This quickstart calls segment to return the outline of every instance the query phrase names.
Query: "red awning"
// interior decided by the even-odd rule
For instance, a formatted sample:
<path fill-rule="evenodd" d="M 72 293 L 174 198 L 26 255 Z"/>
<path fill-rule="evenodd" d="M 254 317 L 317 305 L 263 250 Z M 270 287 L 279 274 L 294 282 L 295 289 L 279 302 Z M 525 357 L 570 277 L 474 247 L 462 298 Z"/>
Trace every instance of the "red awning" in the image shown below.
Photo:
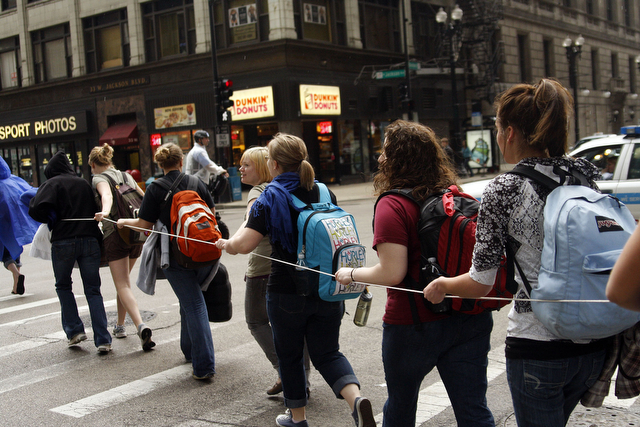
<path fill-rule="evenodd" d="M 137 144 L 139 141 L 137 125 L 137 121 L 129 121 L 117 123 L 109 127 L 105 133 L 99 139 L 100 144 L 107 143 L 111 145 L 126 145 Z"/>

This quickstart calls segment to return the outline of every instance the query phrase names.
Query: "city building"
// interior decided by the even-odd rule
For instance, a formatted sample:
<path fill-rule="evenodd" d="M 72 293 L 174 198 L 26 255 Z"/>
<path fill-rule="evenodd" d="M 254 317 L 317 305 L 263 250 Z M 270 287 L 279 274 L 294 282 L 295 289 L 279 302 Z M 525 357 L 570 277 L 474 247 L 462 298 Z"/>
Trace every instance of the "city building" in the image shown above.
<path fill-rule="evenodd" d="M 558 2 L 535 0 L 464 0 L 456 1 L 381 0 L 0 0 L 0 152 L 14 173 L 39 186 L 49 157 L 64 148 L 80 176 L 90 177 L 87 156 L 92 147 L 105 142 L 114 145 L 117 168 L 141 171 L 142 182 L 155 173 L 152 154 L 161 143 L 174 142 L 189 151 L 195 130 L 204 129 L 212 134 L 211 157 L 225 167 L 237 167 L 242 152 L 251 145 L 265 145 L 277 131 L 300 135 L 308 145 L 310 160 L 322 181 L 344 183 L 368 178 L 375 169 L 385 126 L 401 116 L 430 125 L 440 137 L 448 137 L 458 152 L 465 142 L 474 152 L 472 166 L 494 167 L 500 159 L 491 137 L 493 97 L 511 84 L 553 75 L 577 93 L 579 136 L 588 136 L 596 132 L 615 133 L 621 124 L 635 123 L 634 112 L 637 107 L 637 57 L 640 53 L 640 5 L 630 0 L 565 0 Z M 216 105 L 216 78 L 233 81 L 233 106 L 223 115 Z M 572 39 L 571 56 L 563 45 L 568 36 Z M 578 52 L 574 42 L 581 34 L 584 41 Z"/>

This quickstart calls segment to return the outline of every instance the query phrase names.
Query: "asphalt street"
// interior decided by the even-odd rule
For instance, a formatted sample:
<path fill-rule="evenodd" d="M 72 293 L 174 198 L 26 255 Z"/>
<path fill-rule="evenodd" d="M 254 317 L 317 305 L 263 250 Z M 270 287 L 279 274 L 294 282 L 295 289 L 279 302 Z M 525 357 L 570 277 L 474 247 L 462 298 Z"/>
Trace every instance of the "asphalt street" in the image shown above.
<path fill-rule="evenodd" d="M 222 426 L 275 427 L 275 417 L 284 410 L 282 396 L 268 397 L 265 392 L 275 382 L 276 374 L 247 328 L 244 318 L 244 274 L 247 257 L 223 255 L 223 262 L 228 268 L 233 289 L 233 318 L 228 322 L 211 324 L 216 356 L 216 375 L 212 382 L 200 382 L 192 379 L 190 365 L 185 362 L 179 347 L 180 320 L 177 300 L 167 281 L 158 281 L 155 296 L 143 294 L 135 285 L 139 266 L 132 270 L 133 289 L 145 321 L 152 329 L 157 346 L 149 353 L 143 352 L 131 321 L 127 321 L 127 339 L 114 339 L 112 353 L 99 357 L 93 344 L 89 317 L 79 275 L 74 272 L 74 291 L 89 337 L 81 346 L 70 348 L 61 329 L 59 308 L 50 261 L 30 257 L 27 245 L 23 258 L 26 292 L 23 296 L 10 295 L 11 274 L 0 268 L 0 426 Z M 378 425 L 382 425 L 382 408 L 387 396 L 381 357 L 382 314 L 384 310 L 385 290 L 373 288 L 373 303 L 367 326 L 359 328 L 352 323 L 356 300 L 348 301 L 341 331 L 341 351 L 348 357 L 362 385 L 362 394 L 370 398 Z M 488 403 L 499 426 L 515 426 L 504 366 L 504 342 L 508 307 L 495 313 L 488 373 L 489 380 Z M 370 249 L 372 234 L 370 225 L 374 198 L 371 182 L 331 186 L 342 207 L 355 215 L 361 239 L 367 248 L 367 265 L 377 263 L 375 252 Z M 308 418 L 311 426 L 350 427 L 353 423 L 346 404 L 336 399 L 317 371 L 312 370 Z M 635 399 L 618 400 L 610 396 L 602 409 L 577 408 L 569 422 L 569 426 L 623 426 L 640 425 L 640 409 Z M 423 380 L 419 401 L 417 427 L 455 426 L 455 419 L 438 373 L 434 371 Z M 242 201 L 217 205 L 223 219 L 233 232 L 242 223 L 247 195 L 244 191 Z M 114 323 L 116 314 L 115 289 L 108 269 L 104 268 L 101 273 L 104 302 L 110 325 Z"/>

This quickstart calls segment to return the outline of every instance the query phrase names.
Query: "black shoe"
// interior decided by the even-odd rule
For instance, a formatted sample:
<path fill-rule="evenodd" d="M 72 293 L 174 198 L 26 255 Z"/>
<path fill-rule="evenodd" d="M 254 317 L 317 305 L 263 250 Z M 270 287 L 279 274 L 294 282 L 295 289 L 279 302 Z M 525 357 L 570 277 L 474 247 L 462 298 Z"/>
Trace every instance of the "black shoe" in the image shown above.
<path fill-rule="evenodd" d="M 20 274 L 19 277 L 16 290 L 16 294 L 23 295 L 25 291 L 24 283 L 25 277 L 24 275 Z"/>

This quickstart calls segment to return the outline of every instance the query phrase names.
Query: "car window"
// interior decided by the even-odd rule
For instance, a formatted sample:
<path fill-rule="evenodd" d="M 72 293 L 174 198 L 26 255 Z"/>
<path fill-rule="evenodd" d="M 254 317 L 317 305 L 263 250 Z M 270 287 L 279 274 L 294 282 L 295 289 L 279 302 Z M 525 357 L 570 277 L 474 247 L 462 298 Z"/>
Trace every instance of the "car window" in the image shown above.
<path fill-rule="evenodd" d="M 640 179 L 640 144 L 635 144 L 634 147 L 632 157 L 629 163 L 629 169 L 627 175 L 627 179 Z"/>
<path fill-rule="evenodd" d="M 584 150 L 574 155 L 576 157 L 584 158 L 594 164 L 601 172 L 605 181 L 613 178 L 613 174 L 621 151 L 622 145 L 610 145 L 608 146 L 602 146 Z M 639 159 L 640 162 L 640 151 L 638 151 Z M 640 178 L 640 170 L 639 168 L 638 173 Z M 640 169 L 640 164 L 637 165 Z"/>

